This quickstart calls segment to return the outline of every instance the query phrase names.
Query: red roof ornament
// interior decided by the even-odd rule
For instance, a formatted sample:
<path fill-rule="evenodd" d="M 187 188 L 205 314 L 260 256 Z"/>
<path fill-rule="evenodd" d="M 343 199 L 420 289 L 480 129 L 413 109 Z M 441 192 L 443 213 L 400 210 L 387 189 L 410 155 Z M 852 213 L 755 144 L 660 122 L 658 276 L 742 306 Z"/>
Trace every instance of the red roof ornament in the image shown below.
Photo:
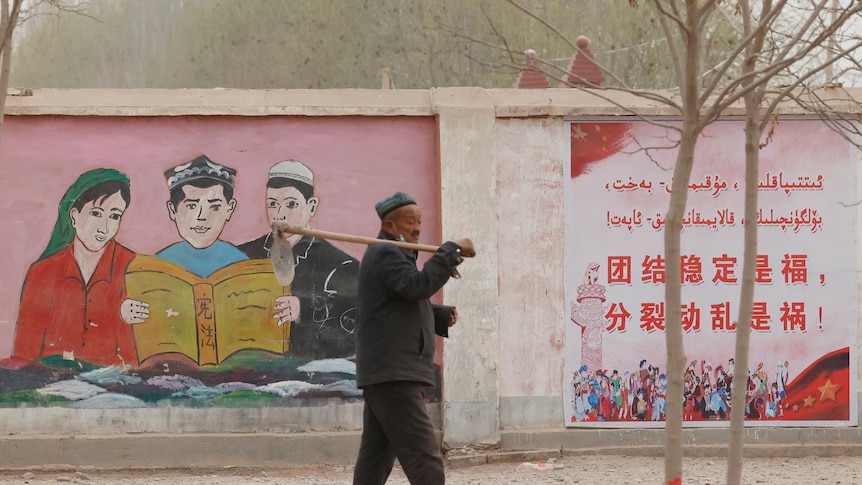
<path fill-rule="evenodd" d="M 577 51 L 573 57 L 571 62 L 567 70 L 568 74 L 564 79 L 567 83 L 561 83 L 559 87 L 575 86 L 588 87 L 601 85 L 604 80 L 603 74 L 593 60 L 593 56 L 589 49 L 590 40 L 584 36 L 579 36 L 576 40 Z"/>
<path fill-rule="evenodd" d="M 545 75 L 539 67 L 535 51 L 529 48 L 525 53 L 525 59 L 518 77 L 515 87 L 525 89 L 536 89 L 549 88 L 550 85 Z"/>

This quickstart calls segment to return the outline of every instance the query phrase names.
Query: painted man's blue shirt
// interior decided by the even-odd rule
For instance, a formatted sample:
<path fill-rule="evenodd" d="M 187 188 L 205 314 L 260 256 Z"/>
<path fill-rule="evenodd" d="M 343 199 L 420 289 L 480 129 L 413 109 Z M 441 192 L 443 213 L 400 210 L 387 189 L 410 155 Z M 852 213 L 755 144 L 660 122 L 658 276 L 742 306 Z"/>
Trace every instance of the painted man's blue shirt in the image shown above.
<path fill-rule="evenodd" d="M 218 239 L 214 244 L 206 248 L 200 249 L 195 248 L 185 241 L 178 242 L 156 253 L 157 257 L 174 263 L 201 277 L 207 277 L 217 270 L 235 262 L 248 259 L 244 253 L 231 244 Z"/>

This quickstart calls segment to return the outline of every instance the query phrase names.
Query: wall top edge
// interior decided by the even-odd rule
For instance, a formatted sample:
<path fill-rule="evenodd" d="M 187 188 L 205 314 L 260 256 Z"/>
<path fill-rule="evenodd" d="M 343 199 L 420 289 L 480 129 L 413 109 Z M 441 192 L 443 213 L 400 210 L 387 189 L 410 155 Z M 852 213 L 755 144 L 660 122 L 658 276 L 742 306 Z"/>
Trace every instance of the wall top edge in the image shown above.
<path fill-rule="evenodd" d="M 566 88 L 532 89 L 489 89 L 470 87 L 454 87 L 410 90 L 352 89 L 282 89 L 274 90 L 226 89 L 8 89 L 6 100 L 6 115 L 129 116 L 180 116 L 187 115 L 220 116 L 432 116 L 447 110 L 463 110 L 492 109 L 498 117 L 551 117 L 640 114 L 650 116 L 675 116 L 679 113 L 663 103 L 630 94 L 605 90 L 594 91 Z M 862 88 L 821 88 L 816 95 L 841 111 L 849 113 L 861 113 Z M 781 114 L 807 114 L 796 105 L 788 104 L 778 109 Z M 678 91 L 651 91 L 654 95 L 678 101 Z M 736 104 L 725 110 L 724 115 L 743 115 L 742 104 Z"/>

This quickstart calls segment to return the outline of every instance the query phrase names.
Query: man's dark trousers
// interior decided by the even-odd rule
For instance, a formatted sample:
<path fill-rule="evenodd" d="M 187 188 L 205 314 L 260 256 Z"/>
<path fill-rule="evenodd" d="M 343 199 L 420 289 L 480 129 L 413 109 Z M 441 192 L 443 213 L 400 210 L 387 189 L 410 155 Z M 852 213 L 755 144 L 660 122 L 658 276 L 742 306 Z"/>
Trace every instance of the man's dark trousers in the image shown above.
<path fill-rule="evenodd" d="M 365 386 L 363 390 L 365 400 L 361 444 L 354 472 L 354 485 L 381 485 L 385 483 L 392 469 L 396 456 L 411 485 L 441 485 L 445 483 L 444 468 L 439 444 L 436 440 L 432 423 L 427 413 L 425 399 L 425 385 L 419 382 L 398 381 Z"/>

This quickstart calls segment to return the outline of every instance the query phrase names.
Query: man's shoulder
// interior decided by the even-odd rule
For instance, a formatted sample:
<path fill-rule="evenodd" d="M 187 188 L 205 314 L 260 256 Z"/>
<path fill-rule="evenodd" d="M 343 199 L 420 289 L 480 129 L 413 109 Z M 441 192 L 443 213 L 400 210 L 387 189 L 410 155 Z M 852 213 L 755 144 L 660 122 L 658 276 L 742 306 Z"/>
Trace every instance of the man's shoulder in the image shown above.
<path fill-rule="evenodd" d="M 368 246 L 361 260 L 361 264 L 368 262 L 375 262 L 371 264 L 379 265 L 386 263 L 400 264 L 401 260 L 409 262 L 413 260 L 408 252 L 392 244 L 386 243 L 375 243 Z"/>
<path fill-rule="evenodd" d="M 385 256 L 390 254 L 394 254 L 397 247 L 391 244 L 380 242 L 382 243 L 375 243 L 368 245 L 368 246 L 363 257 L 364 260 L 370 256 L 380 257 Z"/>

